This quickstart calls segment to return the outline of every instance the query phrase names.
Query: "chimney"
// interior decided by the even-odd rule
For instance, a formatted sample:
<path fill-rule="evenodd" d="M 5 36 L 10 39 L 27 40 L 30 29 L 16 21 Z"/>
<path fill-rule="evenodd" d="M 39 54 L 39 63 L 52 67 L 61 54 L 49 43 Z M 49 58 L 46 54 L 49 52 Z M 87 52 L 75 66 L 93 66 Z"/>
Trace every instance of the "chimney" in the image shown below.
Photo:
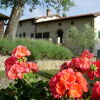
<path fill-rule="evenodd" d="M 50 15 L 51 10 L 49 9 L 47 9 L 47 16 L 51 16 Z"/>

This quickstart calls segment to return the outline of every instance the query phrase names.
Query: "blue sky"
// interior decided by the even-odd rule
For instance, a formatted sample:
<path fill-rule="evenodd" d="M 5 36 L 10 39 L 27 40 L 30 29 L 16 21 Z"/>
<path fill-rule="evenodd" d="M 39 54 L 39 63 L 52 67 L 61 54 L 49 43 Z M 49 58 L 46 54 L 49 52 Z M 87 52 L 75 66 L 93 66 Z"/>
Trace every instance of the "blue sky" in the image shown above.
<path fill-rule="evenodd" d="M 74 15 L 85 14 L 95 12 L 100 12 L 100 0 L 73 0 L 73 1 L 75 4 L 74 8 L 73 6 L 68 12 L 65 13 L 69 16 Z M 44 7 L 45 8 L 41 7 L 38 7 L 32 12 L 29 11 L 29 7 L 27 6 L 24 11 L 24 14 L 21 19 L 32 18 L 32 17 L 45 16 L 46 14 L 46 8 Z M 0 13 L 2 13 L 9 16 L 11 12 L 11 10 L 9 7 L 8 9 L 4 10 L 6 9 L 0 9 Z M 51 14 L 55 14 L 56 13 L 52 8 L 51 13 Z"/>

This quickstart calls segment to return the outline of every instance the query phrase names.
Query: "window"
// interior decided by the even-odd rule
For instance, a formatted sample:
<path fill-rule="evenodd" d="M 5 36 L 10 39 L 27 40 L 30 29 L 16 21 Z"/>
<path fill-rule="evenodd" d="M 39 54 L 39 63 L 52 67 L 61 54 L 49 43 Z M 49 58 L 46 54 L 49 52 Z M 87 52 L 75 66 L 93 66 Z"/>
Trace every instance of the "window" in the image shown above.
<path fill-rule="evenodd" d="M 97 50 L 97 57 L 100 57 L 100 50 Z"/>
<path fill-rule="evenodd" d="M 43 38 L 49 38 L 50 37 L 50 33 L 49 32 L 45 32 L 44 34 L 43 32 Z"/>
<path fill-rule="evenodd" d="M 94 26 L 94 20 L 91 21 L 91 26 Z"/>
<path fill-rule="evenodd" d="M 59 23 L 58 26 L 61 26 L 63 24 Z"/>
<path fill-rule="evenodd" d="M 42 33 L 36 33 L 35 36 L 35 38 L 42 38 Z"/>
<path fill-rule="evenodd" d="M 34 33 L 31 33 L 31 38 L 34 38 Z"/>
<path fill-rule="evenodd" d="M 100 31 L 98 31 L 98 37 L 100 40 Z"/>
<path fill-rule="evenodd" d="M 17 34 L 14 36 L 17 37 Z"/>
<path fill-rule="evenodd" d="M 74 21 L 71 21 L 71 25 L 74 25 Z"/>
<path fill-rule="evenodd" d="M 19 34 L 19 37 L 22 37 L 22 34 Z"/>
<path fill-rule="evenodd" d="M 23 35 L 24 39 L 26 37 L 26 33 L 24 31 Z"/>

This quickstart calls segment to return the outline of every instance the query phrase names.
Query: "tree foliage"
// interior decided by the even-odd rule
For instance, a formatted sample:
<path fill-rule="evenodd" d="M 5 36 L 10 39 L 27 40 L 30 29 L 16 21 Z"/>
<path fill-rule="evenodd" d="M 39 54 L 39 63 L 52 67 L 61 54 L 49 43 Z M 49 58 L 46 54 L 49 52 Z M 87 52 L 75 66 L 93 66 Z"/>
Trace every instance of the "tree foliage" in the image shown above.
<path fill-rule="evenodd" d="M 63 15 L 65 11 L 68 10 L 69 10 L 69 9 L 73 4 L 74 3 L 70 0 L 0 0 L 0 7 L 3 8 L 12 7 L 12 11 L 11 13 L 9 22 L 5 32 L 4 37 L 7 37 L 14 38 L 16 33 L 17 28 L 20 17 L 22 15 L 22 11 L 24 10 L 25 5 L 30 5 L 30 9 L 33 9 L 37 7 L 35 6 L 41 5 L 39 6 L 44 5 L 48 7 L 54 7 L 52 8 L 56 9 L 57 12 L 63 11 Z"/>
<path fill-rule="evenodd" d="M 44 5 L 47 7 L 51 7 L 55 9 L 56 9 L 57 12 L 63 11 L 64 14 L 64 12 L 69 10 L 72 5 L 73 7 L 74 3 L 70 0 L 0 0 L 0 7 L 3 8 L 12 7 L 13 9 L 13 5 L 14 6 L 16 1 L 19 2 L 20 1 L 24 4 L 25 4 L 29 5 L 31 9 L 37 8 L 36 7 L 37 5 L 41 5 L 39 6 Z"/>
<path fill-rule="evenodd" d="M 67 33 L 67 37 L 69 42 L 70 42 L 77 47 L 81 47 L 82 49 L 93 48 L 95 44 L 95 35 L 94 28 L 92 27 L 88 24 L 84 25 L 84 26 L 81 30 L 81 31 L 76 28 L 75 26 L 71 27 Z"/>

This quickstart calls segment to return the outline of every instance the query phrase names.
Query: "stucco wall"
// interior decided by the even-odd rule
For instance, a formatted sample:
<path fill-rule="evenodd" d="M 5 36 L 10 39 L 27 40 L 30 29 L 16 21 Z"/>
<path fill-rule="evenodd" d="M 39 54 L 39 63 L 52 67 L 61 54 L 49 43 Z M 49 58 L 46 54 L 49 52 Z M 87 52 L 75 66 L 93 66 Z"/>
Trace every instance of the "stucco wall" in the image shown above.
<path fill-rule="evenodd" d="M 33 33 L 34 33 L 35 29 L 35 25 L 32 24 L 32 21 L 24 21 L 26 22 L 22 22 L 22 26 L 19 25 L 21 24 L 18 25 L 17 32 L 17 36 L 19 36 L 19 34 L 23 34 L 25 31 L 26 37 L 30 37 L 30 34 Z"/>
<path fill-rule="evenodd" d="M 51 38 L 55 41 L 57 41 L 57 34 L 56 34 L 58 30 L 63 30 L 64 33 L 63 36 L 65 40 L 62 41 L 65 41 L 66 39 L 66 33 L 68 30 L 72 25 L 71 26 L 71 21 L 74 21 L 74 26 L 76 27 L 81 31 L 84 25 L 88 23 L 90 23 L 90 26 L 93 19 L 92 17 L 87 17 L 85 18 L 79 18 L 75 19 L 63 20 L 59 21 L 49 22 L 41 23 L 37 24 L 37 26 L 31 24 L 31 20 L 23 22 L 22 21 L 22 26 L 18 25 L 17 34 L 23 34 L 24 32 L 28 35 L 25 36 L 30 37 L 31 32 L 32 33 L 35 33 L 35 29 L 37 34 L 38 33 L 50 32 L 50 38 Z M 57 25 L 60 23 L 61 23 L 61 26 Z M 66 46 L 66 43 L 65 44 Z"/>

